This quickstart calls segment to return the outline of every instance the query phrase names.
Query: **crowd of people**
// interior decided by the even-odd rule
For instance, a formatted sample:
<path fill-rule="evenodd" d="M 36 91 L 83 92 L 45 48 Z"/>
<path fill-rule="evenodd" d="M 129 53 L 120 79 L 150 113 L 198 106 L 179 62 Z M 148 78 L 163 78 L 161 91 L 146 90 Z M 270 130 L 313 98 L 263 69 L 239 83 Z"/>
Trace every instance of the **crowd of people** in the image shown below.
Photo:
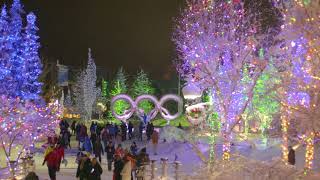
<path fill-rule="evenodd" d="M 104 169 L 101 167 L 102 157 L 106 156 L 107 162 L 107 170 L 113 173 L 113 180 L 121 180 L 142 179 L 143 165 L 149 163 L 149 155 L 147 154 L 146 147 L 140 149 L 134 139 L 142 141 L 144 128 L 146 133 L 146 139 L 152 142 L 153 152 L 157 156 L 157 147 L 159 136 L 158 132 L 154 128 L 153 124 L 148 122 L 145 127 L 143 121 L 135 127 L 131 122 L 118 125 L 108 123 L 104 127 L 98 126 L 97 122 L 92 122 L 88 131 L 87 126 L 81 122 L 77 123 L 74 121 L 71 126 L 63 119 L 60 123 L 60 135 L 57 137 L 48 137 L 48 146 L 44 154 L 43 166 L 46 162 L 49 174 L 51 180 L 56 180 L 56 172 L 60 170 L 60 165 L 63 160 L 64 162 L 64 149 L 71 148 L 70 137 L 75 134 L 79 150 L 77 154 L 76 161 L 78 165 L 76 177 L 82 180 L 100 180 Z M 123 148 L 122 143 L 127 140 L 132 140 L 131 148 Z"/>

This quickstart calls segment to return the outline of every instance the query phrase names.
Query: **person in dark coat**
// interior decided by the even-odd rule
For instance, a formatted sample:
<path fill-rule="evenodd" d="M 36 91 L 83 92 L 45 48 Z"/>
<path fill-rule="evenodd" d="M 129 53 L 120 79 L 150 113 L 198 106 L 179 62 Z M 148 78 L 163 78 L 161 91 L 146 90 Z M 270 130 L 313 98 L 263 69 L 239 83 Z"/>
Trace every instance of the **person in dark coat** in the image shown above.
<path fill-rule="evenodd" d="M 94 148 L 93 147 L 94 151 L 95 157 L 99 158 L 99 162 L 101 163 L 101 154 L 104 155 L 104 152 L 102 146 L 101 141 L 99 137 L 97 137 L 96 142 L 93 144 Z"/>
<path fill-rule="evenodd" d="M 76 121 L 73 121 L 71 125 L 72 134 L 75 134 L 76 128 Z"/>
<path fill-rule="evenodd" d="M 120 127 L 121 127 L 121 131 L 122 135 L 121 133 L 122 139 L 122 141 L 125 141 L 126 140 L 127 132 L 127 125 L 123 122 Z"/>
<path fill-rule="evenodd" d="M 92 168 L 91 173 L 90 171 L 89 179 L 87 180 L 91 179 L 89 180 L 101 180 L 101 175 L 103 172 L 103 171 L 100 164 L 98 163 L 96 158 L 93 158 L 91 162 Z"/>
<path fill-rule="evenodd" d="M 25 180 L 39 180 L 39 178 L 36 174 L 35 172 L 29 172 L 27 176 L 26 175 Z"/>
<path fill-rule="evenodd" d="M 293 146 L 289 146 L 288 161 L 289 164 L 294 165 L 295 165 L 295 152 L 293 148 L 291 147 Z"/>
<path fill-rule="evenodd" d="M 133 125 L 131 121 L 129 121 L 128 126 L 128 134 L 129 140 L 131 140 L 133 135 L 132 133 L 133 131 Z"/>
<path fill-rule="evenodd" d="M 142 142 L 143 138 L 143 134 L 144 124 L 143 122 L 140 122 L 139 127 L 139 138 Z"/>
<path fill-rule="evenodd" d="M 89 180 L 89 177 L 91 173 L 92 169 L 92 165 L 90 159 L 86 154 L 85 156 L 81 158 L 80 162 L 77 169 L 76 176 L 78 178 L 81 180 Z"/>
<path fill-rule="evenodd" d="M 124 166 L 124 163 L 120 156 L 116 154 L 115 156 L 114 169 L 113 180 L 120 180 L 122 179 L 121 175 L 121 172 Z"/>
<path fill-rule="evenodd" d="M 133 142 L 131 146 L 130 147 L 131 154 L 135 156 L 137 155 L 138 148 L 136 144 L 136 142 Z"/>
<path fill-rule="evenodd" d="M 95 149 L 94 145 L 97 139 L 97 134 L 96 133 L 92 133 L 90 137 L 91 142 L 93 146 L 93 151 L 95 151 L 95 150 L 94 147 Z"/>
<path fill-rule="evenodd" d="M 137 156 L 136 166 L 139 167 L 143 166 L 144 165 L 149 163 L 150 161 L 149 155 L 146 153 L 146 148 L 142 148 L 140 152 Z"/>
<path fill-rule="evenodd" d="M 112 142 L 113 141 L 109 141 L 108 145 L 106 147 L 105 151 L 107 155 L 108 167 L 108 171 L 111 171 L 112 169 L 112 164 L 114 157 L 115 152 L 115 148 Z"/>

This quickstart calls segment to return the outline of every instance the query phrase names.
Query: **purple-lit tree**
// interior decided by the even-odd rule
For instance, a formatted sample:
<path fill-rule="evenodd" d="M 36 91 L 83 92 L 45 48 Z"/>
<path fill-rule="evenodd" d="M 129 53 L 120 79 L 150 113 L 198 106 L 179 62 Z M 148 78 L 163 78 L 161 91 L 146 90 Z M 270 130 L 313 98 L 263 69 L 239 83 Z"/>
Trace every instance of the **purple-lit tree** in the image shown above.
<path fill-rule="evenodd" d="M 222 134 L 224 138 L 223 159 L 228 160 L 230 157 L 230 136 L 233 129 L 241 120 L 241 116 L 250 102 L 253 96 L 253 90 L 259 77 L 260 77 L 268 62 L 267 58 L 260 58 L 255 54 L 258 50 L 257 45 L 259 44 L 256 32 L 260 28 L 258 23 L 253 22 L 250 18 L 253 14 L 246 14 L 243 7 L 243 3 L 236 1 L 227 2 L 222 0 L 212 1 L 195 0 L 189 1 L 188 6 L 177 23 L 173 39 L 176 45 L 182 61 L 181 65 L 178 69 L 187 81 L 191 81 L 195 83 L 203 89 L 208 89 L 212 90 L 212 97 L 215 109 L 222 123 Z"/>

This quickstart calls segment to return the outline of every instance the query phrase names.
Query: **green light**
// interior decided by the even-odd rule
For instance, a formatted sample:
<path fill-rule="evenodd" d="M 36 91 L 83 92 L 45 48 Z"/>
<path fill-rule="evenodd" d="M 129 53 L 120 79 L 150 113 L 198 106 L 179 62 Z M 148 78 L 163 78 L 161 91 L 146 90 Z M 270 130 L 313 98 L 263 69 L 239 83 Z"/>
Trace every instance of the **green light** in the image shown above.
<path fill-rule="evenodd" d="M 259 57 L 260 59 L 264 59 L 264 50 L 265 49 L 261 48 L 259 50 Z"/>
<path fill-rule="evenodd" d="M 103 80 L 102 81 L 102 95 L 103 97 L 107 97 L 107 81 Z"/>

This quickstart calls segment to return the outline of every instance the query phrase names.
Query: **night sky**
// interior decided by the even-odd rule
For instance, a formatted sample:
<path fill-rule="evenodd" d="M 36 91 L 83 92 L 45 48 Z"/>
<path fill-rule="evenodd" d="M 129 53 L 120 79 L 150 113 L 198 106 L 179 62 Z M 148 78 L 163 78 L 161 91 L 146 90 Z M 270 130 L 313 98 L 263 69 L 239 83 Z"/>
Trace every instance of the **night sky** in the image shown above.
<path fill-rule="evenodd" d="M 38 17 L 38 25 L 40 29 L 41 45 L 42 45 L 41 54 L 52 59 L 59 59 L 63 64 L 79 66 L 84 64 L 87 58 L 87 48 L 91 47 L 97 65 L 108 71 L 112 72 L 116 71 L 118 67 L 123 66 L 127 72 L 134 74 L 141 67 L 150 74 L 153 79 L 167 79 L 175 75 L 175 71 L 173 67 L 172 62 L 176 57 L 173 43 L 171 42 L 171 38 L 173 23 L 173 18 L 177 16 L 184 4 L 185 0 L 21 0 L 25 7 L 26 12 L 33 11 Z M 1 5 L 6 0 L 0 0 Z"/>

